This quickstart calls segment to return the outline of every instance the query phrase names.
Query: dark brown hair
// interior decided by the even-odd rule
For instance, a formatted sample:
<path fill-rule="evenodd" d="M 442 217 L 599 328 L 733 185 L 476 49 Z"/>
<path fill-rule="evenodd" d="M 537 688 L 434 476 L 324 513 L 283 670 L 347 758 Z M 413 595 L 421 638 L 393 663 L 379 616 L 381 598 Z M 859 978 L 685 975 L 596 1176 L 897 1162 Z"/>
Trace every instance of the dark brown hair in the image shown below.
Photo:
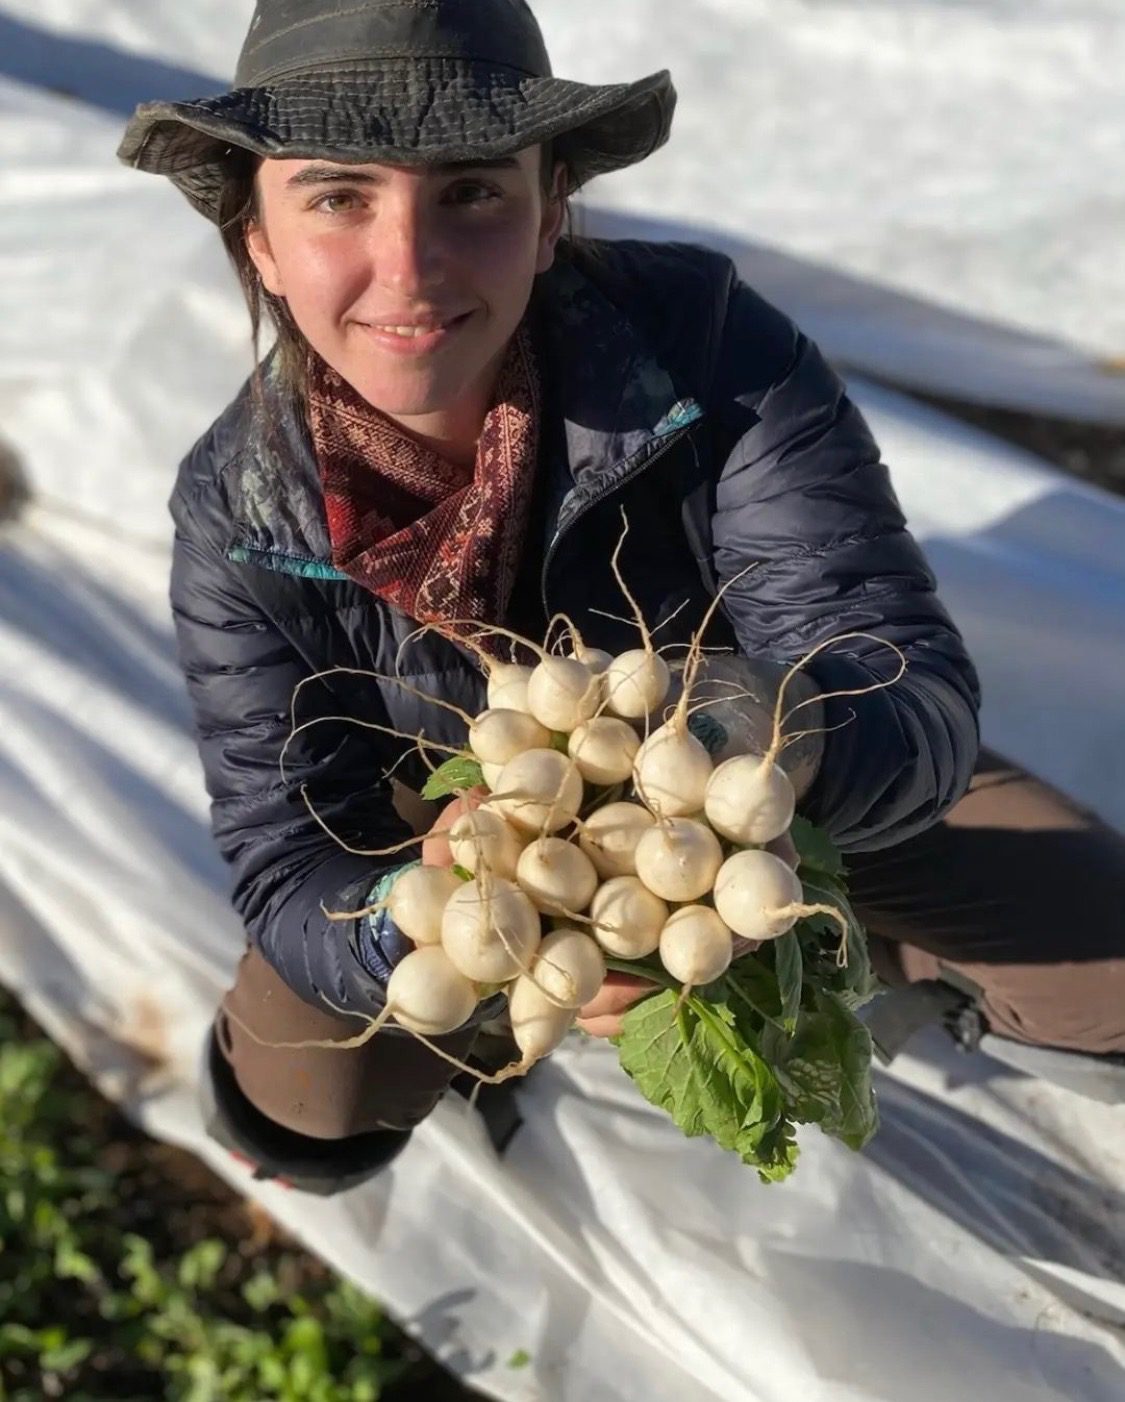
<path fill-rule="evenodd" d="M 285 300 L 274 296 L 263 286 L 247 246 L 247 232 L 259 217 L 256 177 L 262 158 L 241 148 L 231 148 L 228 158 L 228 173 L 220 197 L 220 234 L 244 295 L 250 316 L 255 368 L 252 377 L 253 392 L 260 398 L 260 343 L 263 314 L 267 315 L 276 330 L 278 375 L 285 389 L 304 400 L 307 381 L 308 344 L 289 312 Z M 541 145 L 541 188 L 546 195 L 552 195 L 555 164 L 561 160 L 566 168 L 566 208 L 564 229 L 570 236 L 572 217 L 569 197 L 578 187 L 575 171 L 555 144 L 547 142 Z"/>

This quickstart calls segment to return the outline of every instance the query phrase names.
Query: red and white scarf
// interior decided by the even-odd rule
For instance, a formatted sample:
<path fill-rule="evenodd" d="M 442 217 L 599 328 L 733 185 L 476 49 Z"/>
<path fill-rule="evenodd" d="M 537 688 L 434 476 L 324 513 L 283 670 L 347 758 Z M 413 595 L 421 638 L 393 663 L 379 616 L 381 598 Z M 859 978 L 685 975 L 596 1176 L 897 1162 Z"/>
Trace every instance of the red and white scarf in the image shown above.
<path fill-rule="evenodd" d="M 534 477 L 540 422 L 540 386 L 529 334 L 522 326 L 510 342 L 471 468 L 453 465 L 407 436 L 401 428 L 365 400 L 318 356 L 311 357 L 308 402 L 309 423 L 325 501 L 333 565 L 421 623 L 464 619 L 499 623 L 505 616 L 524 544 Z"/>

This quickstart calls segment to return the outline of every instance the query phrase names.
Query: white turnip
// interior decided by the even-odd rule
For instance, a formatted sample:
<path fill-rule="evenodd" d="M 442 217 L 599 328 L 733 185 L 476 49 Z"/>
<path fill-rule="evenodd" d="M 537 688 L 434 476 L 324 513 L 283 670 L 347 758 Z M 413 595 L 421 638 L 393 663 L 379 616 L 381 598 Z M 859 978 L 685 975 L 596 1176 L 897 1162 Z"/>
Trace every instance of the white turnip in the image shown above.
<path fill-rule="evenodd" d="M 598 884 L 598 875 L 589 857 L 574 844 L 558 837 L 544 837 L 531 841 L 522 851 L 516 869 L 515 880 L 541 912 L 558 915 L 585 911 Z"/>
<path fill-rule="evenodd" d="M 606 708 L 614 715 L 628 719 L 639 720 L 657 711 L 664 701 L 670 687 L 670 671 L 663 658 L 650 648 L 630 650 L 615 657 L 606 670 L 605 679 Z"/>
<path fill-rule="evenodd" d="M 519 858 L 530 836 L 509 824 L 501 814 L 485 804 L 458 817 L 449 831 L 449 842 L 454 862 L 471 873 L 476 873 L 481 864 L 494 875 L 507 879 L 514 878 Z"/>
<path fill-rule="evenodd" d="M 454 1030 L 466 1022 L 477 1006 L 478 991 L 474 983 L 454 966 L 441 947 L 429 944 L 407 954 L 392 971 L 386 987 L 387 1007 L 396 1022 L 411 1031 L 428 1036 L 438 1036 Z"/>
<path fill-rule="evenodd" d="M 601 715 L 582 722 L 568 737 L 568 752 L 575 762 L 583 778 L 594 785 L 607 786 L 625 781 L 630 777 L 640 740 L 635 730 L 625 721 L 614 717 Z"/>
<path fill-rule="evenodd" d="M 416 945 L 436 945 L 441 943 L 441 918 L 448 900 L 461 884 L 461 880 L 448 868 L 424 866 L 415 866 L 404 872 L 396 879 L 387 897 L 385 905 L 397 927 Z"/>
<path fill-rule="evenodd" d="M 496 709 L 508 709 L 527 712 L 527 687 L 532 671 L 532 667 L 512 663 L 490 662 L 487 689 L 488 707 Z"/>
<path fill-rule="evenodd" d="M 716 831 L 733 842 L 748 846 L 769 843 L 788 831 L 794 816 L 796 800 L 793 784 L 780 766 L 765 757 L 747 754 L 730 758 L 716 768 L 708 781 L 704 805 L 706 817 Z"/>
<path fill-rule="evenodd" d="M 568 733 L 595 714 L 601 700 L 602 680 L 577 659 L 545 655 L 532 671 L 527 688 L 527 706 L 532 715 L 550 730 Z"/>
<path fill-rule="evenodd" d="M 576 765 L 570 758 L 552 749 L 533 749 L 516 756 L 505 765 L 498 777 L 490 802 L 509 822 L 528 832 L 555 832 L 572 823 L 581 806 L 583 798 L 583 782 Z"/>
<path fill-rule="evenodd" d="M 715 910 L 705 905 L 688 905 L 673 911 L 661 932 L 659 944 L 660 957 L 666 971 L 684 985 L 699 986 L 717 979 L 731 963 L 733 948 L 732 933 Z"/>
<path fill-rule="evenodd" d="M 531 977 L 521 976 L 510 983 L 507 990 L 509 1015 L 513 1036 L 522 1058 L 521 1069 L 549 1054 L 561 1043 L 574 1022 L 576 1014 L 572 1008 L 557 1006 L 547 998 Z"/>
<path fill-rule="evenodd" d="M 713 771 L 711 759 L 704 745 L 685 728 L 672 722 L 657 729 L 641 745 L 634 760 L 633 779 L 638 796 L 644 804 L 660 817 L 684 816 L 702 811 L 708 782 Z"/>
<path fill-rule="evenodd" d="M 468 978 L 481 983 L 504 983 L 527 969 L 541 938 L 540 917 L 529 897 L 512 882 L 497 877 L 487 877 L 465 882 L 450 898 L 442 918 L 442 947 L 453 965 Z"/>
<path fill-rule="evenodd" d="M 616 957 L 624 959 L 639 959 L 653 952 L 659 944 L 660 932 L 668 917 L 668 908 L 665 902 L 646 888 L 637 876 L 619 876 L 606 881 L 596 891 L 590 906 L 591 933 L 603 950 Z"/>
<path fill-rule="evenodd" d="M 715 908 L 723 921 L 734 933 L 748 939 L 763 941 L 777 937 L 787 932 L 807 909 L 801 904 L 803 892 L 800 881 L 787 863 L 771 853 L 759 850 L 745 850 L 733 854 L 722 864 L 715 880 L 714 893 Z"/>
<path fill-rule="evenodd" d="M 548 997 L 570 1008 L 579 1008 L 595 997 L 604 982 L 606 971 L 601 949 L 592 937 L 577 929 L 561 928 L 543 937 L 529 974 Z"/>
<path fill-rule="evenodd" d="M 723 859 L 722 849 L 716 835 L 703 823 L 689 818 L 671 818 L 657 823 L 641 836 L 635 851 L 636 874 L 648 889 L 665 900 L 677 903 L 695 901 L 711 891 Z"/>
<path fill-rule="evenodd" d="M 605 650 L 581 644 L 575 648 L 573 656 L 597 676 L 604 673 L 613 660 L 612 655 Z"/>
<path fill-rule="evenodd" d="M 503 765 L 518 754 L 530 749 L 550 747 L 551 733 L 526 711 L 503 708 L 489 708 L 475 718 L 469 728 L 468 737 L 469 746 L 476 758 L 483 763 Z"/>
<path fill-rule="evenodd" d="M 582 821 L 579 831 L 579 845 L 591 860 L 599 876 L 606 878 L 636 874 L 635 851 L 640 838 L 656 821 L 653 815 L 639 804 L 622 801 L 597 809 Z"/>

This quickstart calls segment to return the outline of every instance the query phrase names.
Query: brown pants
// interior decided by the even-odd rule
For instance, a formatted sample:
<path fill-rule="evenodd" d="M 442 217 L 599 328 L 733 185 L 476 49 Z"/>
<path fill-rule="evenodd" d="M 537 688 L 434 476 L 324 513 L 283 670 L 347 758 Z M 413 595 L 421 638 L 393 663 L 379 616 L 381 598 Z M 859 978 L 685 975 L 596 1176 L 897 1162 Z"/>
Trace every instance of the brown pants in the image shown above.
<path fill-rule="evenodd" d="M 1125 839 L 1054 790 L 990 752 L 983 752 L 969 792 L 942 822 L 924 834 L 892 849 L 849 857 L 848 880 L 857 914 L 869 930 L 874 967 L 891 984 L 940 977 L 943 968 L 961 973 L 982 989 L 982 1010 L 992 1031 L 1027 1042 L 1098 1053 L 1125 1052 Z M 266 1049 L 220 1014 L 218 1040 L 246 1097 L 273 1121 L 314 1138 L 337 1138 L 383 1127 L 370 1088 L 397 1082 L 396 1101 L 409 1089 L 408 1107 L 392 1127 L 405 1128 L 430 1111 L 451 1075 L 449 1066 L 408 1037 L 376 1035 L 356 1051 Z M 293 994 L 256 950 L 246 953 L 226 1003 L 263 1039 L 343 1038 L 362 1030 L 363 1023 L 314 1008 Z M 462 1058 L 474 1039 L 471 1033 L 441 1039 L 446 1048 Z"/>

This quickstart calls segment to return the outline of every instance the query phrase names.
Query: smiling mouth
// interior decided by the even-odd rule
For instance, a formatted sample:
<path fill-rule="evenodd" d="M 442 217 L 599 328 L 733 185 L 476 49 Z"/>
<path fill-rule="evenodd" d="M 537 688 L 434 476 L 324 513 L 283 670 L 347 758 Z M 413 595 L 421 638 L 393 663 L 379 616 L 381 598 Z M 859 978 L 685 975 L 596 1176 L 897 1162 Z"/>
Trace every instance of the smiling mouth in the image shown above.
<path fill-rule="evenodd" d="M 419 339 L 451 328 L 463 322 L 471 313 L 466 313 L 445 321 L 415 325 L 368 323 L 372 329 L 383 334 L 389 334 L 405 340 Z"/>

